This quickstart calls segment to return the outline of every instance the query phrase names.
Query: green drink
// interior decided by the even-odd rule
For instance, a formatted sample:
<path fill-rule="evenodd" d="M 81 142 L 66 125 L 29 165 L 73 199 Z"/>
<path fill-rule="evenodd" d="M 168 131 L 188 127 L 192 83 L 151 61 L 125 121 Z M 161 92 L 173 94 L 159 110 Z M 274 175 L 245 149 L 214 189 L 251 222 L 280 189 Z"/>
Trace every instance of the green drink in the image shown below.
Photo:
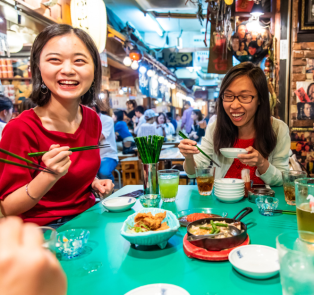
<path fill-rule="evenodd" d="M 177 170 L 170 169 L 168 170 L 162 170 L 158 171 L 158 181 L 160 192 L 161 197 L 164 202 L 174 202 L 178 191 L 179 179 L 180 172 Z"/>

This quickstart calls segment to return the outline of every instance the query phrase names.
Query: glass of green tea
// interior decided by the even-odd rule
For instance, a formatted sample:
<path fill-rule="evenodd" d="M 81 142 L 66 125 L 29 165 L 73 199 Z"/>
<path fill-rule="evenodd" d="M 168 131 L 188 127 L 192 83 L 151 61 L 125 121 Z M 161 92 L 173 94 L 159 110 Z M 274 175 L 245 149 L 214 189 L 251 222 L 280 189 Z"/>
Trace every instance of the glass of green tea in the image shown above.
<path fill-rule="evenodd" d="M 168 169 L 164 170 L 159 170 L 158 173 L 158 181 L 161 199 L 165 202 L 174 202 L 176 199 L 177 194 L 178 190 L 179 182 L 180 171 L 179 170 L 171 169 Z"/>
<path fill-rule="evenodd" d="M 283 180 L 283 184 L 285 199 L 288 205 L 296 205 L 295 188 L 295 180 L 301 178 L 306 178 L 307 176 L 306 172 L 304 171 L 289 170 L 287 171 L 283 171 L 282 174 Z"/>
<path fill-rule="evenodd" d="M 215 175 L 215 167 L 211 167 L 209 168 L 195 168 L 196 173 L 196 177 L 199 193 L 201 195 L 206 196 L 211 195 L 214 183 Z"/>
<path fill-rule="evenodd" d="M 297 179 L 295 182 L 296 208 L 297 206 L 297 218 L 298 230 L 303 231 L 307 231 L 314 232 L 314 178 L 304 178 L 302 179 Z M 302 238 L 307 239 L 307 236 Z"/>

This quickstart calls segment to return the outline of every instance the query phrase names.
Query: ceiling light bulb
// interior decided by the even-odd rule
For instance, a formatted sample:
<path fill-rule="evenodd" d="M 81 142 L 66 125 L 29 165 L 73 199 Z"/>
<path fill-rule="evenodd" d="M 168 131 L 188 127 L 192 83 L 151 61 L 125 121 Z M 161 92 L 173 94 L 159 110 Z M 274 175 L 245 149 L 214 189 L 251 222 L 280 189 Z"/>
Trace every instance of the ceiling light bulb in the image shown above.
<path fill-rule="evenodd" d="M 133 70 L 137 70 L 139 66 L 138 62 L 135 60 L 134 60 L 131 65 L 131 67 Z"/>
<path fill-rule="evenodd" d="M 121 88 L 119 91 L 120 96 L 121 95 L 125 94 L 124 93 L 124 92 Z"/>
<path fill-rule="evenodd" d="M 164 79 L 164 77 L 163 76 L 159 76 L 158 81 L 159 83 L 163 83 Z"/>
<path fill-rule="evenodd" d="M 171 88 L 173 91 L 176 87 L 176 85 L 175 84 L 171 84 Z"/>
<path fill-rule="evenodd" d="M 145 66 L 140 66 L 139 71 L 141 72 L 139 73 L 145 74 L 147 70 Z"/>
<path fill-rule="evenodd" d="M 206 89 L 206 87 L 202 87 L 202 90 L 205 91 Z"/>
<path fill-rule="evenodd" d="M 128 56 L 126 56 L 123 61 L 124 65 L 127 66 L 131 66 L 132 62 L 131 58 Z"/>
<path fill-rule="evenodd" d="M 147 72 L 147 76 L 150 77 L 154 76 L 155 72 L 154 70 L 149 69 Z"/>

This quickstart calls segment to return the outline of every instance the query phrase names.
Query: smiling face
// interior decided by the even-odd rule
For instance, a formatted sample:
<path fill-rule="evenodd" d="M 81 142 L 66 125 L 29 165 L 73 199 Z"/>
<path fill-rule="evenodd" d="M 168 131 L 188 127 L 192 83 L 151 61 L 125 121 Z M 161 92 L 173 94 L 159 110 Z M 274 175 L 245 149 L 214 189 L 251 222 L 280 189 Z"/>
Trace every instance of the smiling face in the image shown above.
<path fill-rule="evenodd" d="M 256 48 L 250 47 L 249 46 L 248 51 L 250 55 L 254 55 L 256 52 Z"/>
<path fill-rule="evenodd" d="M 165 122 L 164 116 L 163 115 L 159 115 L 158 120 L 158 124 L 164 124 Z"/>
<path fill-rule="evenodd" d="M 227 88 L 224 93 L 226 95 L 235 95 L 248 96 L 250 95 L 254 97 L 251 103 L 245 104 L 241 104 L 237 98 L 232 102 L 227 102 L 223 101 L 223 106 L 225 111 L 234 124 L 238 127 L 242 127 L 248 124 L 253 120 L 259 104 L 258 95 L 257 91 L 252 82 L 251 79 L 246 76 L 242 76 L 233 80 L 231 84 Z"/>
<path fill-rule="evenodd" d="M 40 56 L 39 67 L 43 81 L 51 92 L 53 97 L 63 100 L 77 100 L 89 90 L 94 79 L 94 65 L 92 57 L 89 51 L 83 42 L 73 33 L 51 38 L 44 47 Z"/>

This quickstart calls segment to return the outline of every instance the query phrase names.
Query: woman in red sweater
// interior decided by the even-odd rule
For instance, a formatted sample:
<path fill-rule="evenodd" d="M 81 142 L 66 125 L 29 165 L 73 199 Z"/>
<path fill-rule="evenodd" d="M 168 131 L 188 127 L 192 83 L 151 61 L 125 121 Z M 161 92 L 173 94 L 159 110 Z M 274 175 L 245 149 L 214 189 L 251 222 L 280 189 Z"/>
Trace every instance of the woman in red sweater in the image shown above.
<path fill-rule="evenodd" d="M 31 67 L 33 82 L 33 91 L 30 97 L 38 106 L 23 113 L 8 123 L 3 131 L 0 147 L 47 167 L 54 171 L 56 175 L 36 171 L 0 163 L 0 203 L 2 215 L 20 215 L 24 221 L 34 222 L 40 225 L 55 223 L 55 228 L 94 205 L 95 197 L 91 192 L 91 188 L 104 196 L 112 191 L 113 185 L 111 180 L 99 180 L 95 178 L 100 165 L 100 158 L 99 149 L 73 153 L 68 148 L 91 145 L 98 145 L 101 132 L 101 123 L 96 113 L 85 105 L 92 105 L 97 99 L 101 82 L 101 63 L 97 48 L 89 35 L 80 29 L 75 29 L 68 25 L 51 25 L 38 35 L 33 45 L 31 55 Z M 50 150 L 43 157 L 29 158 L 28 153 Z M 10 157 L 0 153 L 1 157 L 16 161 Z"/>

